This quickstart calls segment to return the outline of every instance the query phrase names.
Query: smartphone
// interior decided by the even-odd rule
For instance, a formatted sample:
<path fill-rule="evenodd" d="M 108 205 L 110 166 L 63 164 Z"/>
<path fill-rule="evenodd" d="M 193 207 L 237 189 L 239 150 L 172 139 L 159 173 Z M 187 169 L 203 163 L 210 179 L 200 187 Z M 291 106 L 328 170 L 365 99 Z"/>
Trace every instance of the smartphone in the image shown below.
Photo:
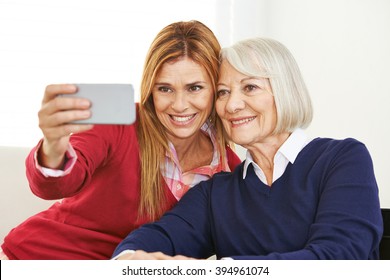
<path fill-rule="evenodd" d="M 87 119 L 75 121 L 71 123 L 84 124 L 120 124 L 129 125 L 135 122 L 136 118 L 136 107 L 134 99 L 134 90 L 132 84 L 76 84 L 78 91 L 74 94 L 65 94 L 59 96 L 64 97 L 76 97 L 89 99 L 91 103 L 91 117 Z"/>

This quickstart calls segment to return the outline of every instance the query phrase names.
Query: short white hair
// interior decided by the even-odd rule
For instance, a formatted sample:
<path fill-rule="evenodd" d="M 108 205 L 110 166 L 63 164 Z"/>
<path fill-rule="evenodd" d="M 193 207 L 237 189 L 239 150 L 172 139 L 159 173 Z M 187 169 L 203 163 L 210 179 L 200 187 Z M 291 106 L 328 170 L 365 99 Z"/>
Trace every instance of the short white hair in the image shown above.
<path fill-rule="evenodd" d="M 313 117 L 313 109 L 310 97 L 297 63 L 289 50 L 282 44 L 276 40 L 265 38 L 253 38 L 240 41 L 232 46 L 222 49 L 220 56 L 221 60 L 226 60 L 238 71 L 245 75 L 257 77 L 268 78 L 271 86 L 275 102 L 277 113 L 277 122 L 274 133 L 291 132 L 298 128 L 305 128 L 309 126 Z"/>

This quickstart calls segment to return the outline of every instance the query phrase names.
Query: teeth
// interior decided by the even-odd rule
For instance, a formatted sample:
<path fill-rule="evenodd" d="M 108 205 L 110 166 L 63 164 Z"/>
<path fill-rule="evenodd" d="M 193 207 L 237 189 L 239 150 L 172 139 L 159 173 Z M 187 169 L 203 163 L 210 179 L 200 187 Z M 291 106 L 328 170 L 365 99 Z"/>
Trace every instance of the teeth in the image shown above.
<path fill-rule="evenodd" d="M 180 122 L 184 122 L 188 121 L 194 117 L 194 115 L 190 115 L 190 116 L 183 117 L 175 116 L 171 116 L 174 121 Z"/>
<path fill-rule="evenodd" d="M 233 126 L 234 125 L 238 125 L 242 124 L 247 123 L 253 120 L 255 117 L 250 117 L 252 118 L 243 119 L 235 121 L 232 121 Z"/>

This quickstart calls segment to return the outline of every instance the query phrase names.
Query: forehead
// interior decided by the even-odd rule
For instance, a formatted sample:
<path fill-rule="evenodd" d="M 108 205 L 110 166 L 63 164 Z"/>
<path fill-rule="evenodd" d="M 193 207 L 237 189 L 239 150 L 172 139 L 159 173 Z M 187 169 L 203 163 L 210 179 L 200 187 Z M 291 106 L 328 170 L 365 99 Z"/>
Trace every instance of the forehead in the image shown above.
<path fill-rule="evenodd" d="M 220 67 L 220 71 L 219 82 L 229 81 L 230 82 L 239 82 L 243 79 L 248 78 L 249 76 L 241 72 L 236 69 L 225 59 L 224 59 L 221 64 Z"/>
<path fill-rule="evenodd" d="M 220 77 L 218 83 L 218 85 L 224 86 L 233 86 L 235 85 L 240 86 L 245 84 L 249 82 L 251 83 L 253 82 L 258 85 L 264 86 L 266 88 L 270 91 L 272 91 L 270 84 L 269 78 L 253 75 L 245 74 L 241 72 L 236 69 L 227 61 L 223 61 L 221 64 L 220 71 Z"/>
<path fill-rule="evenodd" d="M 246 75 L 242 73 L 235 68 L 230 64 L 228 60 L 224 59 L 221 63 L 220 68 L 220 76 L 225 75 L 241 75 L 246 76 Z"/>
<path fill-rule="evenodd" d="M 204 80 L 208 79 L 207 71 L 202 65 L 187 57 L 183 57 L 172 61 L 165 62 L 161 67 L 157 75 L 157 80 L 174 79 L 183 79 Z"/>

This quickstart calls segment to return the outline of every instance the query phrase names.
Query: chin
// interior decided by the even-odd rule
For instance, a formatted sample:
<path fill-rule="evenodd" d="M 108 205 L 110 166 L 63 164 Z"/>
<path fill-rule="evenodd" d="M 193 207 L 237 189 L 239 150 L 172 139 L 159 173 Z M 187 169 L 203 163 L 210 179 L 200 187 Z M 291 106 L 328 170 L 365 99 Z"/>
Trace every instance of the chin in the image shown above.
<path fill-rule="evenodd" d="M 189 132 L 179 132 L 172 134 L 175 138 L 182 139 L 184 139 L 189 138 L 195 134 L 196 134 L 195 132 L 191 131 Z"/>
<path fill-rule="evenodd" d="M 231 138 L 234 143 L 239 145 L 242 146 L 248 145 L 252 143 L 247 139 L 243 139 L 242 137 L 234 137 L 236 138 Z"/>

